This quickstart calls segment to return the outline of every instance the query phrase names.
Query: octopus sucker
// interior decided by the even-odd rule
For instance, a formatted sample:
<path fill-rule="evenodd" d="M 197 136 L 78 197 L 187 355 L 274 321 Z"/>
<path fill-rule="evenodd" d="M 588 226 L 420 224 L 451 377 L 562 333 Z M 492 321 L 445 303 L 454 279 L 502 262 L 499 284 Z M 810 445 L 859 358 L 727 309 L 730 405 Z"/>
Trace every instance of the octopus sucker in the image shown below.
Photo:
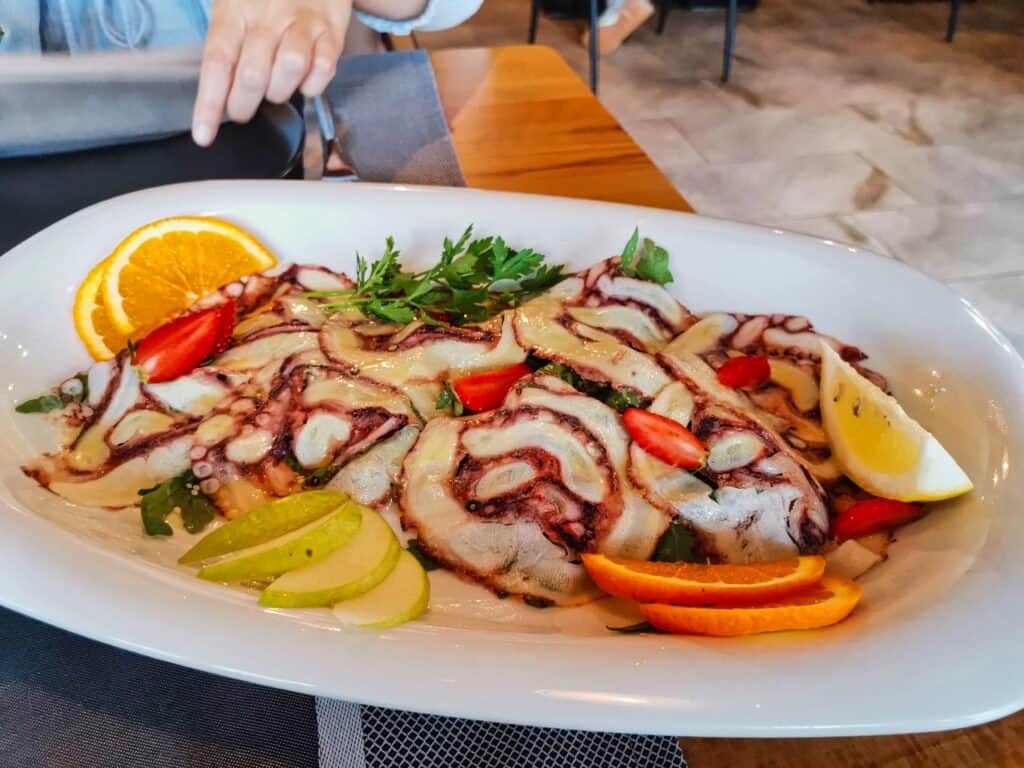
<path fill-rule="evenodd" d="M 430 421 L 403 463 L 400 503 L 403 526 L 414 530 L 422 546 L 451 569 L 498 592 L 565 605 L 584 603 L 598 595 L 579 560 L 580 552 L 598 552 L 647 559 L 667 526 L 670 517 L 644 499 L 626 475 L 629 441 L 616 412 L 596 400 L 584 396 L 557 378 L 538 375 L 515 386 L 500 409 L 461 419 L 443 417 Z"/>

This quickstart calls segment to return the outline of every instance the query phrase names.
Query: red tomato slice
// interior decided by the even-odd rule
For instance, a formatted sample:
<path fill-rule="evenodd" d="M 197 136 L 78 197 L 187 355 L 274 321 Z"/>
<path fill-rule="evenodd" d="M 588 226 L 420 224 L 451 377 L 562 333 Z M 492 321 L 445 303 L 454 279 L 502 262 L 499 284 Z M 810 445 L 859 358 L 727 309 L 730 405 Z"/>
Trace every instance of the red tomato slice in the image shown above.
<path fill-rule="evenodd" d="M 180 317 L 153 331 L 140 342 L 136 350 L 134 361 L 149 382 L 156 383 L 172 380 L 188 373 L 213 353 L 218 343 L 226 343 L 234 323 L 234 301 Z"/>
<path fill-rule="evenodd" d="M 705 462 L 707 452 L 703 444 L 692 432 L 675 420 L 638 408 L 628 408 L 623 415 L 626 428 L 633 440 L 644 450 L 667 464 L 677 467 L 691 469 L 702 467 Z"/>
<path fill-rule="evenodd" d="M 234 298 L 229 298 L 220 308 L 220 321 L 218 327 L 217 338 L 210 354 L 218 354 L 226 348 L 232 337 L 236 320 L 236 302 Z"/>
<path fill-rule="evenodd" d="M 717 370 L 717 377 L 722 385 L 734 388 L 753 387 L 767 380 L 770 376 L 771 371 L 768 359 L 763 356 L 742 356 L 731 358 Z"/>
<path fill-rule="evenodd" d="M 513 385 L 522 378 L 531 374 L 531 369 L 526 365 L 521 363 L 509 367 L 483 373 L 471 375 L 455 380 L 452 386 L 455 393 L 466 408 L 474 412 L 490 410 L 499 406 Z"/>
<path fill-rule="evenodd" d="M 833 534 L 840 540 L 861 537 L 903 524 L 922 515 L 922 507 L 917 504 L 879 498 L 871 498 L 856 503 L 839 513 L 833 524 Z"/>

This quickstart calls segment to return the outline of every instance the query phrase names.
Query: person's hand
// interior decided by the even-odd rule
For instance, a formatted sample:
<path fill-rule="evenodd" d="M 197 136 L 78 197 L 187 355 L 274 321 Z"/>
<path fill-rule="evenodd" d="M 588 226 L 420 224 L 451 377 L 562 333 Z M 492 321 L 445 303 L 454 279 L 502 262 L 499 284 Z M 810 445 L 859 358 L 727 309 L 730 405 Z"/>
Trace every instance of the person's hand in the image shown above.
<path fill-rule="evenodd" d="M 288 100 L 298 88 L 308 97 L 321 94 L 334 75 L 351 15 L 351 0 L 215 0 L 201 66 L 199 85 L 194 111 L 192 133 L 197 145 L 208 146 L 213 142 L 224 113 L 233 121 L 244 122 L 251 120 L 263 98 L 278 104 Z"/>

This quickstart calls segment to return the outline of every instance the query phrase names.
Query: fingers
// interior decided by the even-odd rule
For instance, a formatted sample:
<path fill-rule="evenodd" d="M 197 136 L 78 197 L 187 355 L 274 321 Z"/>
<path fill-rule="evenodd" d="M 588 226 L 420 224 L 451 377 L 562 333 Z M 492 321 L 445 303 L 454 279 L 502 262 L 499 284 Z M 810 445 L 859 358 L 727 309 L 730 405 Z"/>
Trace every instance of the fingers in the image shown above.
<path fill-rule="evenodd" d="M 251 29 L 246 36 L 238 62 L 233 83 L 227 101 L 227 113 L 231 120 L 238 122 L 246 122 L 252 118 L 266 93 L 270 78 L 272 65 L 280 36 L 270 27 L 261 25 Z"/>
<path fill-rule="evenodd" d="M 318 96 L 322 93 L 335 75 L 338 60 L 341 54 L 344 31 L 339 36 L 326 30 L 316 41 L 313 53 L 312 64 L 307 75 L 301 85 L 302 94 L 308 97 Z"/>
<path fill-rule="evenodd" d="M 202 61 L 197 95 L 193 113 L 192 132 L 194 141 L 201 146 L 209 146 L 217 134 L 233 79 L 245 32 L 244 22 L 237 16 L 215 14 L 211 21 Z"/>
<path fill-rule="evenodd" d="M 214 4 L 209 34 L 204 54 L 193 120 L 193 136 L 198 145 L 207 146 L 213 141 L 224 113 L 233 121 L 246 122 L 252 118 L 264 98 L 279 103 L 286 101 L 298 87 L 309 96 L 321 94 L 335 73 L 351 11 L 350 0 L 309 0 L 305 2 L 290 0 L 268 0 L 264 2 L 217 0 Z"/>
<path fill-rule="evenodd" d="M 286 30 L 282 38 L 275 57 L 266 94 L 268 100 L 275 103 L 282 103 L 292 95 L 306 77 L 311 65 L 315 41 L 325 30 L 318 22 L 299 20 Z"/>

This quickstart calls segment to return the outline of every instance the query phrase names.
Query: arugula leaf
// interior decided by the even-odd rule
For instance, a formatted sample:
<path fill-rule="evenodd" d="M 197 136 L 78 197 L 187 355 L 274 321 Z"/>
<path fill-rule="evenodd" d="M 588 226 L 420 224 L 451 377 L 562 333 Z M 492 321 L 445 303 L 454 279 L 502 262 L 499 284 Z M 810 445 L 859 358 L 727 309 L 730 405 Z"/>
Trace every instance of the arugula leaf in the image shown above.
<path fill-rule="evenodd" d="M 60 397 L 53 394 L 46 394 L 35 398 L 24 401 L 15 407 L 15 411 L 22 414 L 43 413 L 47 413 L 56 410 L 62 409 L 68 404 Z"/>
<path fill-rule="evenodd" d="M 633 231 L 622 252 L 620 258 L 620 265 L 623 272 L 631 277 L 632 262 L 639 243 L 639 230 L 637 226 Z"/>
<path fill-rule="evenodd" d="M 643 633 L 648 633 L 661 634 L 662 632 L 645 620 L 635 624 L 616 627 L 605 625 L 608 630 L 624 634 Z"/>
<path fill-rule="evenodd" d="M 149 535 L 170 535 L 174 532 L 166 522 L 166 518 L 172 511 L 179 510 L 185 529 L 191 533 L 199 533 L 214 517 L 215 509 L 209 498 L 199 490 L 199 479 L 189 470 L 176 477 L 150 488 L 138 491 L 142 497 L 141 506 L 141 516 L 145 532 Z"/>
<path fill-rule="evenodd" d="M 677 521 L 673 520 L 666 531 L 662 536 L 658 543 L 652 560 L 663 562 L 695 562 L 693 533 L 685 526 Z"/>
<path fill-rule="evenodd" d="M 646 408 L 651 402 L 634 391 L 626 389 L 613 389 L 605 399 L 605 403 L 622 414 L 626 409 L 633 407 L 640 408 Z"/>
<path fill-rule="evenodd" d="M 605 383 L 597 382 L 584 378 L 567 366 L 557 363 L 549 363 L 536 370 L 537 375 L 550 375 L 558 377 L 582 393 L 599 400 L 621 413 L 630 407 L 646 408 L 651 402 L 633 391 L 626 389 L 616 389 Z"/>
<path fill-rule="evenodd" d="M 327 312 L 356 308 L 368 317 L 399 323 L 418 321 L 430 324 L 481 322 L 500 310 L 516 305 L 565 278 L 563 267 L 544 265 L 545 256 L 530 249 L 514 250 L 500 237 L 473 238 L 473 229 L 470 225 L 456 242 L 445 237 L 440 258 L 435 265 L 421 272 L 402 271 L 400 256 L 392 238 L 387 238 L 385 251 L 381 258 L 371 264 L 357 254 L 356 288 L 351 290 L 310 292 L 307 297 L 329 299 L 320 308 Z"/>
<path fill-rule="evenodd" d="M 641 245 L 639 241 L 639 230 L 635 228 L 633 233 L 623 250 L 620 260 L 620 268 L 625 276 L 655 282 L 661 286 L 674 281 L 669 267 L 669 255 L 667 251 L 649 238 L 644 238 Z"/>
<path fill-rule="evenodd" d="M 463 415 L 465 410 L 463 405 L 456 393 L 452 390 L 449 382 L 445 382 L 442 390 L 435 402 L 435 406 L 438 410 L 448 412 L 457 417 Z"/>
<path fill-rule="evenodd" d="M 429 572 L 440 568 L 440 565 L 429 556 L 422 548 L 417 539 L 411 539 L 407 545 L 407 549 L 419 562 L 425 571 Z"/>

